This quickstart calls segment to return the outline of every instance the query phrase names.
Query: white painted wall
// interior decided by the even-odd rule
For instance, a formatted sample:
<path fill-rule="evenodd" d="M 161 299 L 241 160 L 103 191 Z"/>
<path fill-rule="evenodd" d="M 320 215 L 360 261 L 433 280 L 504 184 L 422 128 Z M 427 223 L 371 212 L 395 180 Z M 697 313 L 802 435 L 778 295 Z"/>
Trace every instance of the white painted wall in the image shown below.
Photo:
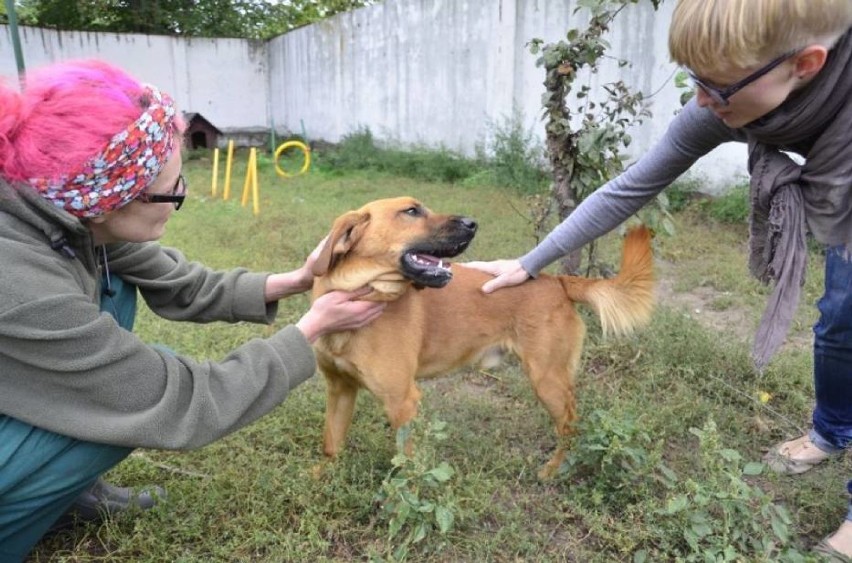
<path fill-rule="evenodd" d="M 444 146 L 470 155 L 487 141 L 494 124 L 504 123 L 516 106 L 523 114 L 528 128 L 540 139 L 544 139 L 544 123 L 540 120 L 544 73 L 526 46 L 534 37 L 550 42 L 563 39 L 568 29 L 583 26 L 587 18 L 574 14 L 575 0 L 387 0 L 381 4 L 342 14 L 318 24 L 288 33 L 269 41 L 271 114 L 276 126 L 335 142 L 360 126 L 368 126 L 376 137 L 413 145 Z M 620 15 L 609 37 L 612 57 L 630 60 L 630 67 L 619 67 L 615 60 L 604 64 L 598 74 L 581 79 L 600 92 L 599 85 L 621 79 L 650 96 L 653 118 L 631 132 L 634 140 L 630 155 L 637 157 L 662 136 L 679 104 L 680 91 L 673 84 L 674 66 L 669 60 L 666 36 L 674 2 L 667 0 L 656 13 L 648 2 L 630 6 Z M 705 191 L 716 192 L 745 177 L 745 147 L 731 144 L 721 147 L 700 161 L 690 174 L 704 182 Z"/>
<path fill-rule="evenodd" d="M 26 69 L 31 70 L 57 61 L 96 57 L 120 66 L 140 80 L 153 84 L 172 95 L 182 110 L 201 113 L 212 123 L 224 131 L 237 130 L 268 129 L 268 74 L 266 42 L 237 39 L 220 39 L 184 38 L 152 35 L 58 31 L 27 27 L 19 27 Z M 16 77 L 17 70 L 8 26 L 0 26 L 0 76 Z"/>
<path fill-rule="evenodd" d="M 340 15 L 265 42 L 230 39 L 192 39 L 126 34 L 100 34 L 20 28 L 27 68 L 62 59 L 97 56 L 123 66 L 133 74 L 172 93 L 183 110 L 202 113 L 221 130 L 232 133 L 265 130 L 274 125 L 278 132 L 304 133 L 310 138 L 334 142 L 361 126 L 368 126 L 376 137 L 395 144 L 441 146 L 468 154 L 486 144 L 494 123 L 503 123 L 518 107 L 528 127 L 540 140 L 545 136 L 540 118 L 543 72 L 525 45 L 532 39 L 561 40 L 569 28 L 583 26 L 584 18 L 574 14 L 576 0 L 387 0 L 379 4 Z M 612 56 L 629 60 L 632 66 L 620 68 L 615 61 L 604 65 L 599 74 L 582 78 L 593 87 L 621 78 L 650 96 L 654 117 L 632 132 L 631 156 L 638 157 L 663 134 L 679 103 L 667 50 L 667 31 L 674 1 L 666 0 L 656 13 L 647 1 L 626 8 L 609 37 Z M 690 174 L 702 180 L 706 192 L 717 192 L 745 176 L 746 148 L 731 143 L 702 158 Z M 13 77 L 16 71 L 8 28 L 0 25 L 0 74 Z"/>

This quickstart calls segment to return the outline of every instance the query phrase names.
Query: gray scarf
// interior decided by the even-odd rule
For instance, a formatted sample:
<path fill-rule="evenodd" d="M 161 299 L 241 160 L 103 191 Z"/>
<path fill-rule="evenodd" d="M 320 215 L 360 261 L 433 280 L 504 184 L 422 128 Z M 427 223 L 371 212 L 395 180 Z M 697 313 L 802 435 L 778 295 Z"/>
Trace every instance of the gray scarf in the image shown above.
<path fill-rule="evenodd" d="M 752 274 L 766 284 L 773 280 L 775 284 L 755 337 L 753 356 L 757 368 L 761 371 L 784 340 L 799 301 L 807 263 L 806 234 L 808 229 L 818 241 L 829 246 L 846 245 L 848 252 L 852 247 L 852 30 L 847 30 L 830 52 L 824 68 L 802 91 L 795 93 L 778 108 L 766 116 L 744 127 L 748 139 L 751 207 L 749 268 Z M 782 149 L 803 153 L 807 162 L 799 166 Z"/>

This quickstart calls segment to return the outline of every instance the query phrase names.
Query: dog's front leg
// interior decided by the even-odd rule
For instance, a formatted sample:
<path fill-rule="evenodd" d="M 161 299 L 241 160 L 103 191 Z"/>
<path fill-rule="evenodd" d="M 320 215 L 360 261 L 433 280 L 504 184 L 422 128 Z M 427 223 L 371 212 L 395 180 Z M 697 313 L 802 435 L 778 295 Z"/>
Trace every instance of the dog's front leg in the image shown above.
<path fill-rule="evenodd" d="M 381 401 L 393 431 L 397 432 L 400 428 L 410 423 L 417 415 L 419 404 L 422 394 L 415 384 L 413 375 L 408 377 L 397 377 L 393 379 L 385 379 L 380 383 L 374 384 L 370 389 Z M 410 437 L 405 443 L 404 451 L 407 455 L 411 455 L 413 451 L 413 443 Z"/>
<path fill-rule="evenodd" d="M 358 390 L 357 386 L 339 376 L 326 375 L 327 389 L 327 405 L 324 435 L 324 455 L 334 457 L 341 451 L 345 444 L 346 435 L 351 424 Z"/>

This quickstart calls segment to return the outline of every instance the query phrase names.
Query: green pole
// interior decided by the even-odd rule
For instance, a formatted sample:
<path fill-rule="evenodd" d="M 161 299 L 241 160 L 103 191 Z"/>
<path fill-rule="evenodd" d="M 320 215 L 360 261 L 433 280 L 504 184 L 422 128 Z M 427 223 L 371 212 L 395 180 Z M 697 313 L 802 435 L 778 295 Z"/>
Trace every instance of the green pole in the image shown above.
<path fill-rule="evenodd" d="M 16 62 L 20 81 L 23 88 L 24 82 L 25 67 L 18 29 L 16 12 L 14 2 L 14 0 L 5 0 L 8 19 Z"/>

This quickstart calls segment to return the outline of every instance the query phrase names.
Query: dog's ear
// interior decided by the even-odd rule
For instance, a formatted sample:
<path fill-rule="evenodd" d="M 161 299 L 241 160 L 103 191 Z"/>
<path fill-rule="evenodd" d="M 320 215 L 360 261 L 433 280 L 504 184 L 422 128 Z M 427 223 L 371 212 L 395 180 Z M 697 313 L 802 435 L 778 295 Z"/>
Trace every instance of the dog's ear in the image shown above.
<path fill-rule="evenodd" d="M 337 263 L 355 244 L 362 235 L 370 218 L 368 213 L 350 211 L 338 218 L 335 222 L 318 257 L 312 267 L 313 276 L 322 276 L 335 267 Z"/>

